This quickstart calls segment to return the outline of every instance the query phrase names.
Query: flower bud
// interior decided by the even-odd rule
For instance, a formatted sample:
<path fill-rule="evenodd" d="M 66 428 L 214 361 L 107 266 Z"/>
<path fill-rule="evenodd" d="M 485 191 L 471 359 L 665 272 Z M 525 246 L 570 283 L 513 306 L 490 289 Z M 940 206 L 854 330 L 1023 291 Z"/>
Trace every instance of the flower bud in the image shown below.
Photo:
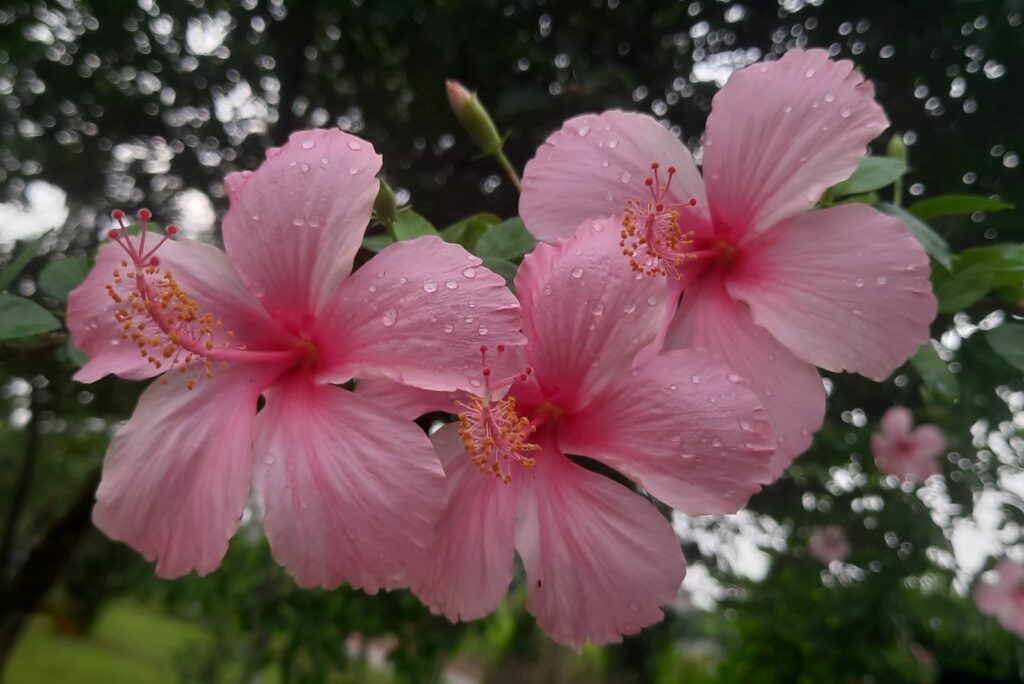
<path fill-rule="evenodd" d="M 904 144 L 901 133 L 894 133 L 889 140 L 887 147 L 887 156 L 889 157 L 906 163 L 908 158 L 906 145 Z"/>
<path fill-rule="evenodd" d="M 397 207 L 395 195 L 392 189 L 385 180 L 379 179 L 379 190 L 373 205 L 373 209 L 374 215 L 378 221 L 386 226 L 390 229 L 397 219 Z"/>
<path fill-rule="evenodd" d="M 471 138 L 485 154 L 495 155 L 502 149 L 502 140 L 490 116 L 475 93 L 470 92 L 460 83 L 449 79 L 446 83 L 447 94 L 451 106 L 458 119 Z"/>

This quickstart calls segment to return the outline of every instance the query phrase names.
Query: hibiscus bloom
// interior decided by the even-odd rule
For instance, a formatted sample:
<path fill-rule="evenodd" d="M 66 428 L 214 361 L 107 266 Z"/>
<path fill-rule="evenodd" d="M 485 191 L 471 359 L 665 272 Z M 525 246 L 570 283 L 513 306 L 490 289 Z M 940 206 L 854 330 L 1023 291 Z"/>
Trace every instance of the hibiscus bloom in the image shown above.
<path fill-rule="evenodd" d="M 735 512 L 766 481 L 774 439 L 755 394 L 711 353 L 699 350 L 672 351 L 634 367 L 634 355 L 655 338 L 665 310 L 666 282 L 636 277 L 619 254 L 616 223 L 607 219 L 583 223 L 573 238 L 555 246 L 543 244 L 525 258 L 515 280 L 528 343 L 522 372 L 502 381 L 499 369 L 518 366 L 511 351 L 484 350 L 483 382 L 477 396 L 457 398 L 456 409 L 450 396 L 405 390 L 386 383 L 366 382 L 358 390 L 373 396 L 406 396 L 395 404 L 412 416 L 431 409 L 460 412 L 460 422 L 441 428 L 433 438 L 449 481 L 449 505 L 440 521 L 436 543 L 412 571 L 411 588 L 429 607 L 453 620 L 478 619 L 494 610 L 508 589 L 517 550 L 525 566 L 528 588 L 527 608 L 554 640 L 578 647 L 587 640 L 597 644 L 615 641 L 663 618 L 660 607 L 673 600 L 686 570 L 679 543 L 668 521 L 646 499 L 625 486 L 566 457 L 566 453 L 589 456 L 628 477 L 664 503 L 691 514 Z"/>
<path fill-rule="evenodd" d="M 975 602 L 980 612 L 995 617 L 1004 628 L 1020 636 L 1024 636 L 1024 564 L 1007 559 L 1003 559 L 996 566 L 996 581 L 992 583 L 983 580 L 978 583 L 974 593 Z"/>
<path fill-rule="evenodd" d="M 112 230 L 88 278 L 70 295 L 68 324 L 77 347 L 90 357 L 75 379 L 89 383 L 111 373 L 134 380 L 164 374 L 144 392 L 131 419 L 115 436 L 107 453 L 93 517 L 98 528 L 157 562 L 157 574 L 171 578 L 191 572 L 209 573 L 219 565 L 254 486 L 265 502 L 264 526 L 275 558 L 304 586 L 334 587 L 344 581 L 371 591 L 393 585 L 414 546 L 427 544 L 445 499 L 443 471 L 427 437 L 416 426 L 380 404 L 334 386 L 367 372 L 435 390 L 469 389 L 480 338 L 488 330 L 515 345 L 521 338 L 518 305 L 501 280 L 460 247 L 427 237 L 390 246 L 353 274 L 351 269 L 378 190 L 381 159 L 367 142 L 334 129 L 297 132 L 284 147 L 270 150 L 257 172 L 232 173 L 224 180 L 231 203 L 223 224 L 224 251 L 196 241 L 159 241 L 147 231 L 148 212 L 142 212 L 143 232 L 135 238 L 122 228 Z M 472 307 L 475 323 L 462 320 Z"/>
<path fill-rule="evenodd" d="M 892 406 L 884 415 L 881 422 L 881 431 L 871 435 L 871 449 L 878 465 L 882 470 L 907 482 L 923 482 L 927 477 L 942 472 L 937 459 L 946 448 L 945 438 L 940 428 L 931 424 L 922 425 L 913 430 L 913 418 L 910 410 L 902 406 Z"/>
<path fill-rule="evenodd" d="M 937 306 L 930 287 L 928 258 L 901 221 L 860 203 L 814 210 L 825 189 L 848 177 L 865 155 L 866 145 L 889 124 L 873 96 L 873 87 L 846 61 L 832 62 L 823 50 L 790 50 L 778 61 L 761 63 L 736 72 L 714 98 L 703 141 L 703 179 L 685 146 L 656 120 L 643 114 L 615 111 L 574 117 L 548 139 L 525 169 L 520 212 L 527 228 L 540 240 L 555 241 L 587 217 L 615 216 L 621 224 L 622 256 L 640 273 L 666 279 L 685 296 L 665 332 L 667 348 L 695 346 L 712 348 L 731 366 L 749 379 L 763 401 L 779 441 L 773 465 L 777 475 L 809 445 L 824 416 L 825 394 L 815 366 L 834 371 L 849 370 L 883 380 L 925 341 Z"/>
<path fill-rule="evenodd" d="M 808 550 L 811 556 L 827 565 L 835 561 L 845 560 L 849 554 L 849 545 L 843 528 L 836 525 L 814 527 L 808 544 Z"/>

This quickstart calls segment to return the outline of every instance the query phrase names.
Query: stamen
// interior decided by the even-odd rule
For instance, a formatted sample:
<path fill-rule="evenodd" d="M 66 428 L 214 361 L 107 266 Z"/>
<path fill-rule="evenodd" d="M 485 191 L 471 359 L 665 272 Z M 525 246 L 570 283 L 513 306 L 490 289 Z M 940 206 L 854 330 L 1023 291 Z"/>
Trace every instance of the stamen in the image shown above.
<path fill-rule="evenodd" d="M 137 241 L 128 233 L 123 210 L 111 212 L 120 227 L 108 231 L 108 236 L 124 250 L 126 256 L 112 272 L 113 282 L 105 286 L 107 294 L 115 304 L 114 316 L 119 325 L 122 340 L 130 341 L 137 346 L 142 357 L 160 371 L 175 369 L 184 374 L 194 367 L 198 373 L 186 383 L 190 390 L 202 376 L 213 377 L 213 361 L 224 361 L 242 358 L 253 361 L 290 359 L 296 356 L 296 351 L 266 352 L 250 352 L 240 348 L 231 348 L 228 342 L 218 340 L 222 323 L 209 313 L 201 311 L 199 305 L 180 285 L 171 271 L 162 268 L 160 260 L 155 254 L 168 238 L 177 233 L 177 228 L 169 225 L 158 243 L 147 250 L 148 224 L 152 214 L 147 208 L 138 212 L 141 226 Z M 229 339 L 235 336 L 230 329 L 223 332 Z"/>
<path fill-rule="evenodd" d="M 488 346 L 480 346 L 483 367 L 482 371 L 484 395 L 455 403 L 463 410 L 458 414 L 460 426 L 459 435 L 465 449 L 474 464 L 484 473 L 496 476 L 507 485 L 512 481 L 512 463 L 518 463 L 525 468 L 533 468 L 537 461 L 528 453 L 540 450 L 540 446 L 527 441 L 541 423 L 534 424 L 529 418 L 517 414 L 515 397 L 507 396 L 496 401 L 491 398 L 495 387 L 501 388 L 517 380 L 527 380 L 532 370 L 528 367 L 523 372 L 496 383 L 493 379 L 493 369 L 487 365 Z M 505 345 L 497 345 L 498 359 L 505 350 Z"/>
<path fill-rule="evenodd" d="M 666 201 L 671 183 L 677 171 L 672 165 L 667 168 L 667 178 L 663 184 L 658 163 L 651 163 L 652 175 L 644 180 L 651 199 L 629 199 L 625 207 L 620 236 L 620 245 L 634 272 L 652 276 L 671 274 L 678 275 L 678 268 L 694 258 L 687 250 L 693 243 L 693 232 L 683 230 L 680 220 L 680 208 L 696 206 L 696 199 L 691 199 L 688 203 L 674 204 Z"/>

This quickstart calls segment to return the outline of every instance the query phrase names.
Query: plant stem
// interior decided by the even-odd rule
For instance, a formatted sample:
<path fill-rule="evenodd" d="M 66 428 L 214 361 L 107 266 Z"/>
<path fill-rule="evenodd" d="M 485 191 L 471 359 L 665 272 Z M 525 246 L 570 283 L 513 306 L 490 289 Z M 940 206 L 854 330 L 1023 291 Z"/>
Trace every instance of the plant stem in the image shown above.
<path fill-rule="evenodd" d="M 496 159 L 517 191 L 521 192 L 521 184 L 520 179 L 514 168 L 502 149 L 499 149 L 494 155 Z"/>

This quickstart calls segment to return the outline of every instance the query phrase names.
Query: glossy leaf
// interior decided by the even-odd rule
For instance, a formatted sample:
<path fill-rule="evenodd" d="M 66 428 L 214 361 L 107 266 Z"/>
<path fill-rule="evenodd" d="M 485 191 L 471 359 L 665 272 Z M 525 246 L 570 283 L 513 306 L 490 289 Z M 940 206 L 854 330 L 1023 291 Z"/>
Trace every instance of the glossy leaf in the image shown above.
<path fill-rule="evenodd" d="M 986 333 L 984 338 L 993 349 L 1005 360 L 1019 370 L 1024 371 L 1024 324 L 1016 323 L 1006 323 Z"/>
<path fill-rule="evenodd" d="M 22 297 L 9 294 L 0 294 L 0 339 L 15 339 L 52 331 L 61 328 L 61 323 L 54 315 L 38 304 Z"/>
<path fill-rule="evenodd" d="M 967 215 L 978 211 L 995 212 L 1013 208 L 1013 204 L 1000 200 L 981 196 L 948 194 L 928 198 L 915 203 L 908 210 L 923 221 L 939 216 L 950 215 Z"/>
<path fill-rule="evenodd" d="M 867 156 L 858 166 L 848 179 L 837 184 L 831 189 L 833 195 L 838 196 L 859 194 L 887 187 L 905 174 L 907 170 L 906 164 L 899 160 L 887 157 Z"/>
<path fill-rule="evenodd" d="M 949 368 L 947 363 L 940 358 L 931 342 L 925 342 L 910 359 L 912 365 L 927 386 L 933 389 L 948 399 L 955 399 L 959 393 L 959 384 L 957 378 Z"/>
<path fill-rule="evenodd" d="M 83 257 L 72 257 L 68 258 L 50 261 L 42 270 L 39 275 L 38 282 L 40 288 L 45 294 L 65 302 L 69 292 L 82 282 L 88 273 L 91 266 L 89 260 Z"/>
<path fill-rule="evenodd" d="M 476 253 L 482 257 L 494 257 L 508 260 L 517 259 L 532 251 L 537 241 L 525 228 L 521 219 L 517 217 L 493 226 L 480 238 L 476 246 Z"/>

